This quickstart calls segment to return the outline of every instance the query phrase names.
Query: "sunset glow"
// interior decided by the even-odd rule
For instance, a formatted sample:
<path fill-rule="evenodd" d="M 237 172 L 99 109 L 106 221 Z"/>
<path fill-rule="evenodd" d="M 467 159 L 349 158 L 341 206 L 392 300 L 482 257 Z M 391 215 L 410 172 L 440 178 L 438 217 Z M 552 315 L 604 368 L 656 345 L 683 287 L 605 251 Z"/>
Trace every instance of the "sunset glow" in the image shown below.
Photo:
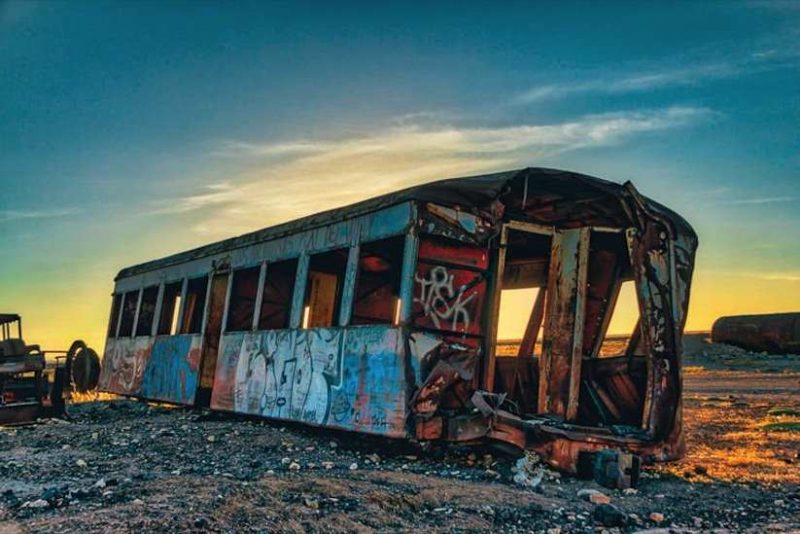
<path fill-rule="evenodd" d="M 210 5 L 194 12 L 168 6 L 121 4 L 106 12 L 88 3 L 78 5 L 17 3 L 0 7 L 0 152 L 0 256 L 0 311 L 21 313 L 27 340 L 49 349 L 65 348 L 76 337 L 103 348 L 114 276 L 123 267 L 430 180 L 533 165 L 564 168 L 620 182 L 632 180 L 643 193 L 677 210 L 696 228 L 700 241 L 687 330 L 707 330 L 720 315 L 797 310 L 800 299 L 800 185 L 796 138 L 800 114 L 798 12 L 744 3 L 654 7 L 649 12 L 585 5 L 577 9 L 545 7 L 500 16 L 469 5 L 457 11 L 441 8 L 369 10 L 319 7 L 303 19 L 286 19 L 279 5 L 257 15 Z M 628 334 L 637 314 L 632 290 L 625 288 L 609 332 Z M 519 331 L 532 301 L 522 293 L 509 298 L 508 307 L 526 309 L 501 326 L 501 339 Z M 555 18 L 570 21 L 557 36 L 542 31 Z M 305 31 L 318 37 L 301 45 L 291 36 Z M 601 32 L 604 19 L 618 23 L 618 32 Z M 355 26 L 361 29 L 357 41 L 349 39 Z"/>

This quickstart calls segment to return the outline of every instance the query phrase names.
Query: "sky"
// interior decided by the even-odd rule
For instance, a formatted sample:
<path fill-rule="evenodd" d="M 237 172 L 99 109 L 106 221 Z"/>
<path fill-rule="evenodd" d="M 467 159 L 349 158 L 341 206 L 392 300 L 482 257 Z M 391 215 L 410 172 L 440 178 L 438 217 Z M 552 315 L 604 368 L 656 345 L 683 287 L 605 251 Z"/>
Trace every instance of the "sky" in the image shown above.
<path fill-rule="evenodd" d="M 123 267 L 425 181 L 531 166 L 564 168 L 620 182 L 631 179 L 640 191 L 679 212 L 694 226 L 700 240 L 687 329 L 705 330 L 722 314 L 800 311 L 800 2 L 637 3 L 629 2 L 382 3 L 98 2 L 0 2 L 0 311 L 22 313 L 27 341 L 51 349 L 65 348 L 76 337 L 102 349 L 115 274 Z M 625 332 L 631 320 L 621 311 L 610 330 Z M 504 323 L 501 337 L 512 335 L 513 325 Z M 620 300 L 634 306 L 628 290 Z"/>

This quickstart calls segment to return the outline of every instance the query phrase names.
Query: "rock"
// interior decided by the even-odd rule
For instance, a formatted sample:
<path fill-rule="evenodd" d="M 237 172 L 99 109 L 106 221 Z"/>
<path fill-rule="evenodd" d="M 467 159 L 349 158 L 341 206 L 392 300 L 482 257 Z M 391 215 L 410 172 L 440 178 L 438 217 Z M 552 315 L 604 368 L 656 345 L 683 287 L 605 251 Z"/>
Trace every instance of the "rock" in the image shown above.
<path fill-rule="evenodd" d="M 83 468 L 88 466 L 86 461 L 82 459 L 78 459 L 76 462 L 76 466 Z"/>
<path fill-rule="evenodd" d="M 106 487 L 106 483 L 105 479 L 102 478 L 95 482 L 94 487 L 99 488 L 101 489 Z"/>
<path fill-rule="evenodd" d="M 708 471 L 706 467 L 701 465 L 698 465 L 694 467 L 694 472 L 697 474 L 701 475 L 705 475 L 709 472 Z"/>
<path fill-rule="evenodd" d="M 338 447 L 338 443 L 335 441 L 330 441 L 329 443 L 329 447 L 332 449 L 336 449 Z"/>
<path fill-rule="evenodd" d="M 324 469 L 328 470 L 332 469 L 335 465 L 334 462 L 328 461 L 324 461 L 320 463 L 322 464 L 321 465 Z"/>
<path fill-rule="evenodd" d="M 202 516 L 195 518 L 193 522 L 194 527 L 200 529 L 206 528 L 209 526 L 209 522 L 207 518 L 206 518 Z"/>
<path fill-rule="evenodd" d="M 655 523 L 660 523 L 664 521 L 665 520 L 665 516 L 661 513 L 657 512 L 651 512 L 649 516 L 650 521 L 654 522 Z"/>
<path fill-rule="evenodd" d="M 304 503 L 306 507 L 314 509 L 319 509 L 320 506 L 318 501 L 314 499 L 308 497 L 304 499 Z"/>
<path fill-rule="evenodd" d="M 131 503 L 136 506 L 142 506 L 145 504 L 143 500 L 138 498 L 131 501 Z"/>
<path fill-rule="evenodd" d="M 281 464 L 283 465 L 287 465 L 291 463 L 291 459 L 287 457 L 285 457 L 281 459 Z"/>
<path fill-rule="evenodd" d="M 594 519 L 606 527 L 620 527 L 625 525 L 627 518 L 625 514 L 619 508 L 614 505 L 606 503 L 601 503 L 596 506 L 593 513 Z"/>
<path fill-rule="evenodd" d="M 577 493 L 577 497 L 593 503 L 598 504 L 606 503 L 610 502 L 610 498 L 606 495 L 600 491 L 594 489 L 588 488 L 582 488 Z"/>
<path fill-rule="evenodd" d="M 289 470 L 294 471 L 299 471 L 301 468 L 300 464 L 297 463 L 297 462 L 293 462 L 289 464 Z"/>
<path fill-rule="evenodd" d="M 42 509 L 50 506 L 50 504 L 47 500 L 43 499 L 37 499 L 37 500 L 25 502 L 22 506 L 24 508 Z"/>
<path fill-rule="evenodd" d="M 594 504 L 610 504 L 612 498 L 602 493 L 597 493 L 589 496 L 589 501 Z"/>
<path fill-rule="evenodd" d="M 359 466 L 358 465 L 358 464 L 354 462 L 350 464 L 349 469 L 349 470 L 353 471 L 357 470 Z"/>
<path fill-rule="evenodd" d="M 207 441 L 212 443 L 216 441 L 216 436 L 214 435 L 210 435 L 208 436 L 207 437 Z"/>
<path fill-rule="evenodd" d="M 636 495 L 638 492 L 638 490 L 634 488 L 626 488 L 623 490 L 623 494 L 627 496 L 629 496 Z"/>

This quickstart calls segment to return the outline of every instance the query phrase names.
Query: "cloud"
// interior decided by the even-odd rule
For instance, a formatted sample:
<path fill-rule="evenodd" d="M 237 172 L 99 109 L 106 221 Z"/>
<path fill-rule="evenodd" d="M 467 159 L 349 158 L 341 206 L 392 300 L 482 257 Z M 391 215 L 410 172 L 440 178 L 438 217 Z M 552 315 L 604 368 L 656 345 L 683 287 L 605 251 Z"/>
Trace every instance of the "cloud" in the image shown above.
<path fill-rule="evenodd" d="M 568 81 L 537 86 L 515 96 L 512 100 L 512 104 L 526 104 L 568 97 L 579 94 L 622 94 L 647 91 L 671 87 L 698 85 L 705 82 L 730 78 L 789 67 L 797 67 L 800 59 L 800 47 L 790 46 L 782 49 L 774 48 L 759 50 L 739 59 L 734 60 L 702 63 L 678 68 L 670 68 L 658 67 L 646 70 L 623 73 L 612 76 L 593 73 L 591 80 L 577 81 Z"/>
<path fill-rule="evenodd" d="M 6 210 L 0 211 L 0 221 L 5 222 L 17 220 L 56 218 L 79 214 L 84 210 L 72 207 L 70 208 L 48 209 L 14 210 Z"/>
<path fill-rule="evenodd" d="M 230 140 L 220 143 L 218 154 L 227 158 L 234 157 L 252 165 L 253 170 L 233 181 L 207 185 L 197 193 L 153 206 L 155 212 L 184 214 L 194 218 L 194 231 L 219 238 L 255 229 L 435 179 L 493 171 L 529 165 L 533 161 L 567 151 L 618 144 L 638 135 L 690 126 L 714 116 L 708 108 L 670 107 L 661 109 L 588 115 L 573 120 L 550 124 L 526 124 L 491 127 L 462 127 L 447 125 L 412 124 L 405 120 L 368 135 L 354 135 L 331 139 L 302 139 L 263 144 Z"/>
<path fill-rule="evenodd" d="M 796 202 L 800 201 L 800 197 L 786 196 L 778 196 L 776 197 L 764 197 L 745 199 L 728 200 L 715 202 L 712 205 L 757 205 L 781 203 Z"/>

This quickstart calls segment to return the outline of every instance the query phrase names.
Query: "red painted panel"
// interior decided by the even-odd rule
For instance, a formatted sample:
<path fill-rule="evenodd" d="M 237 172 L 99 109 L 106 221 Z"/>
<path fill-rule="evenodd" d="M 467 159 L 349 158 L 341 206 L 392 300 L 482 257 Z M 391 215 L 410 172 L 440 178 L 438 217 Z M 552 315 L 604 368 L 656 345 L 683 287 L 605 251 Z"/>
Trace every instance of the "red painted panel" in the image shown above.
<path fill-rule="evenodd" d="M 488 251 L 482 248 L 466 246 L 457 242 L 453 242 L 426 237 L 422 237 L 419 242 L 419 249 L 418 256 L 420 261 L 429 260 L 436 262 L 444 262 L 482 269 L 488 269 Z"/>

